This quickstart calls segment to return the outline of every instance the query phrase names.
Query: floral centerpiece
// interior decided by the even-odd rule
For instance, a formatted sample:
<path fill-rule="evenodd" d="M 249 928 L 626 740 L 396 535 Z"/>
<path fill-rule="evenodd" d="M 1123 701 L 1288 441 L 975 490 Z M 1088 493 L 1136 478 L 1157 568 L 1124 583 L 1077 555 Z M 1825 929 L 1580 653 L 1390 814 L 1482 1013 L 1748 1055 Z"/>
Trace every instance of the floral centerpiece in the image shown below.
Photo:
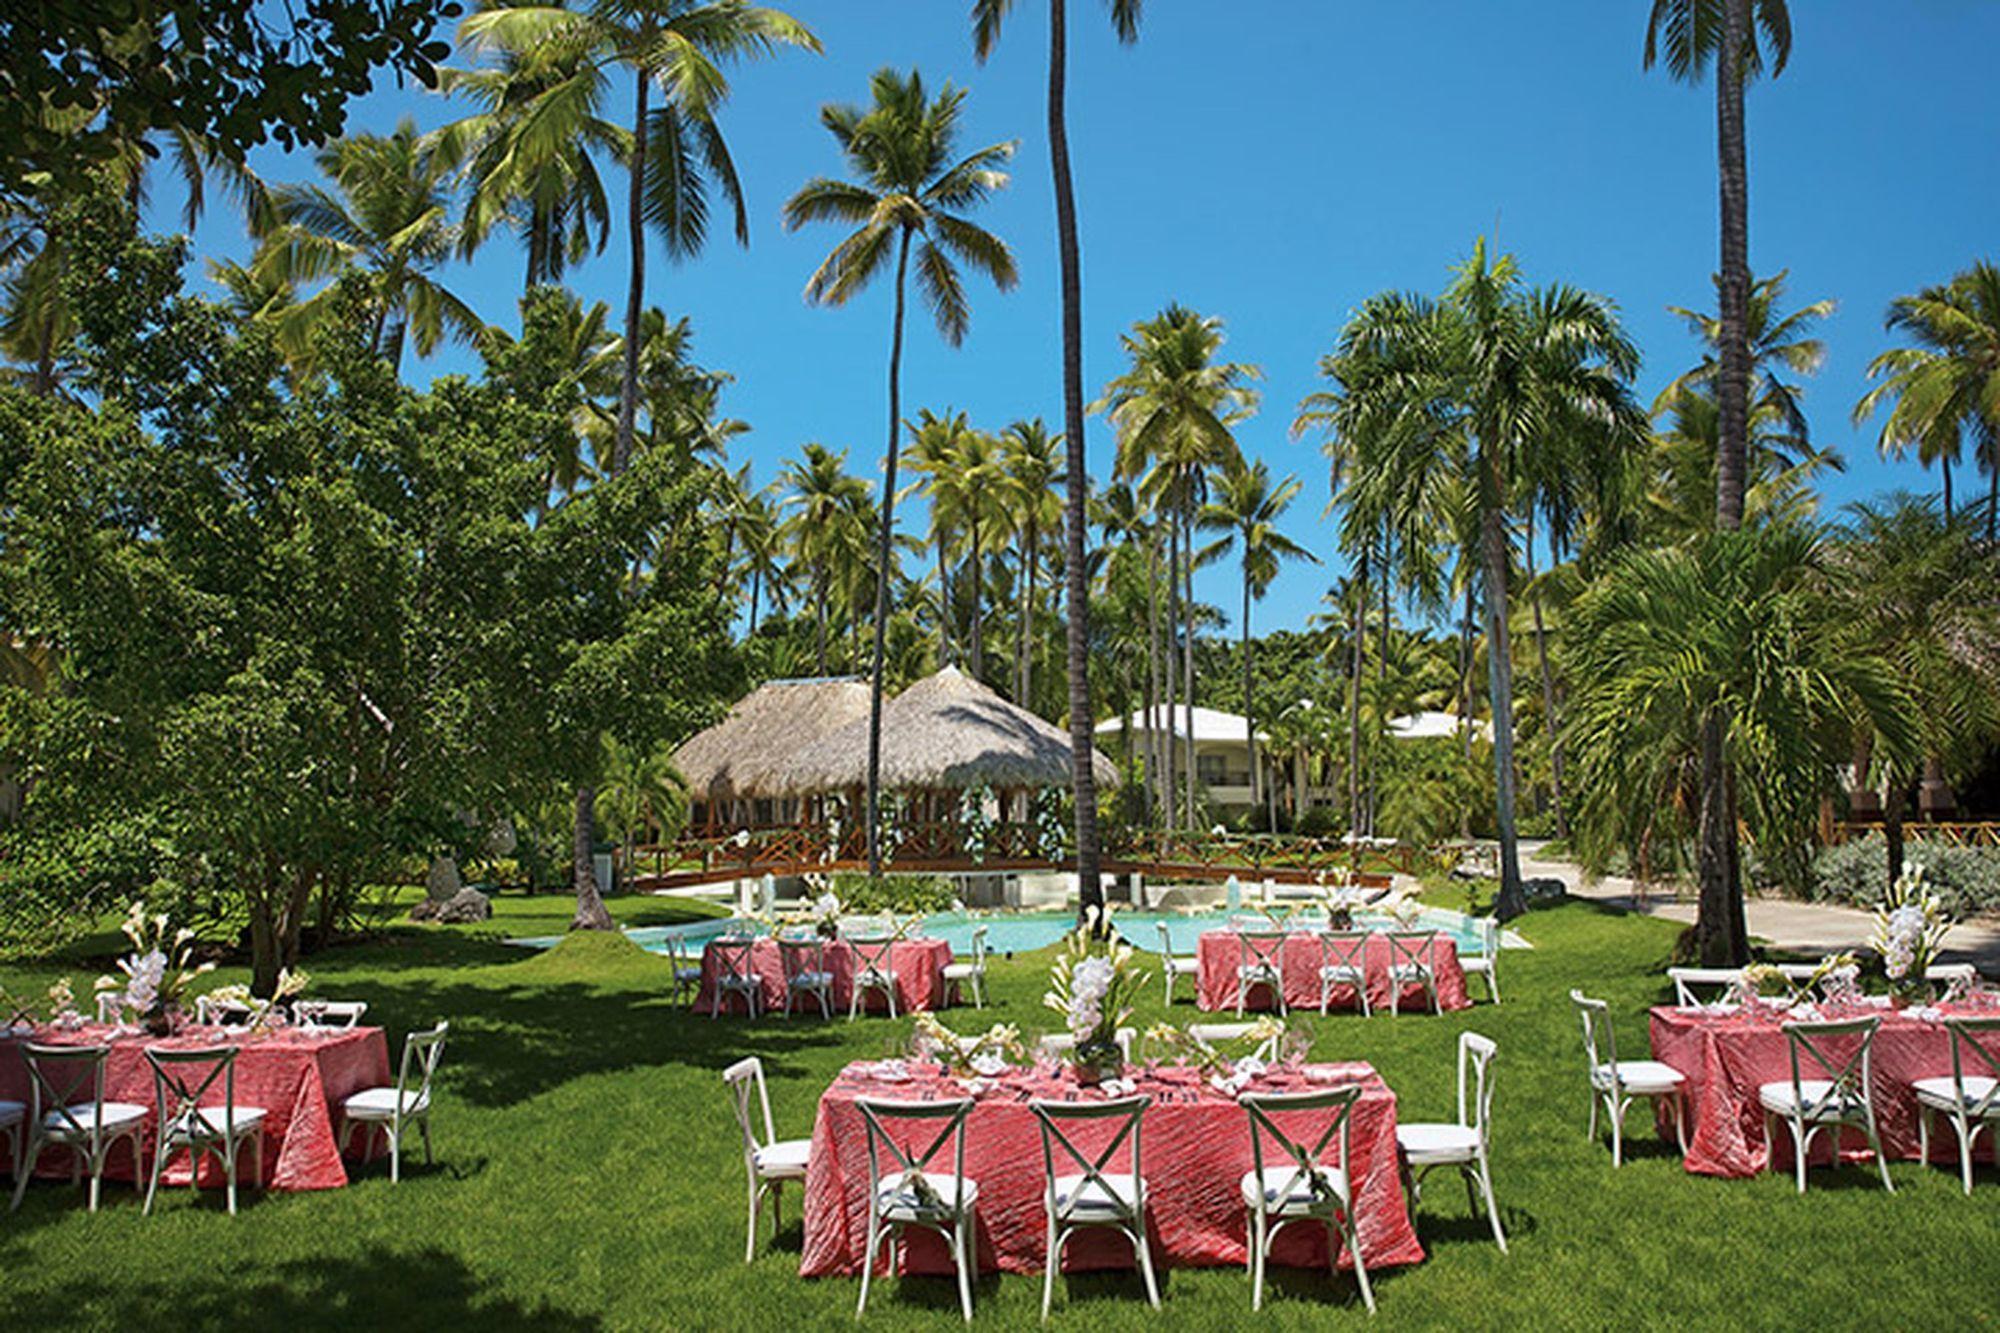
<path fill-rule="evenodd" d="M 1062 1015 L 1075 1046 L 1068 1052 L 1082 1082 L 1093 1084 L 1123 1071 L 1124 1054 L 1116 1039 L 1117 1031 L 1132 1014 L 1131 999 L 1148 975 L 1137 966 L 1131 946 L 1113 939 L 1108 914 L 1093 906 L 1087 910 L 1085 923 L 1071 933 L 1052 967 L 1044 1005 Z"/>
<path fill-rule="evenodd" d="M 132 953 L 117 961 L 124 980 L 108 975 L 100 977 L 94 986 L 98 995 L 115 995 L 121 1010 L 132 1013 L 155 1035 L 167 1035 L 182 1020 L 182 1002 L 195 978 L 213 969 L 211 961 L 190 967 L 194 934 L 184 927 L 169 936 L 169 917 L 164 913 L 148 915 L 143 901 L 135 901 L 120 929 L 132 946 Z"/>
<path fill-rule="evenodd" d="M 1213 1074 L 1228 1076 L 1262 1072 L 1267 1065 L 1259 1053 L 1285 1044 L 1290 1031 L 1284 1020 L 1276 1015 L 1266 1014 L 1257 1019 L 1243 1034 L 1224 1043 L 1226 1050 L 1186 1029 L 1164 1022 L 1155 1024 L 1144 1033 L 1143 1041 L 1150 1059 L 1172 1059 L 1179 1063 L 1192 1065 Z"/>
<path fill-rule="evenodd" d="M 911 1052 L 916 1059 L 934 1059 L 956 1073 L 989 1076 L 1000 1073 L 1010 1064 L 1023 1060 L 1026 1054 L 1017 1027 L 1011 1024 L 995 1024 L 983 1033 L 972 1035 L 959 1034 L 946 1026 L 930 1013 L 924 1012 L 917 1015 L 912 1033 Z"/>
<path fill-rule="evenodd" d="M 1852 952 L 1829 954 L 1822 958 L 1807 983 L 1807 988 L 1816 988 L 1825 1000 L 1850 1004 L 1861 997 L 1859 982 L 1860 970 L 1858 961 Z"/>
<path fill-rule="evenodd" d="M 81 1026 L 84 1020 L 77 1008 L 70 978 L 65 975 L 50 986 L 47 992 L 51 1023 L 61 1030 L 73 1030 Z"/>
<path fill-rule="evenodd" d="M 1876 927 L 1869 943 L 1882 957 L 1892 992 L 1907 999 L 1916 997 L 1926 985 L 1926 975 L 1951 924 L 1936 893 L 1930 890 L 1923 865 L 1911 863 L 1890 887 L 1876 910 Z"/>
<path fill-rule="evenodd" d="M 1365 904 L 1365 894 L 1354 887 L 1350 873 L 1342 869 L 1330 884 L 1323 873 L 1320 879 L 1329 930 L 1344 931 L 1353 929 L 1355 910 Z"/>
<path fill-rule="evenodd" d="M 253 996 L 248 987 L 240 984 L 225 985 L 211 990 L 204 998 L 213 1006 L 247 1010 L 251 1016 L 247 1029 L 254 1034 L 267 1031 L 280 1023 L 283 1003 L 302 994 L 310 985 L 310 976 L 304 972 L 281 969 L 271 997 L 263 999 Z"/>
<path fill-rule="evenodd" d="M 1418 896 L 1413 893 L 1399 893 L 1390 901 L 1389 910 L 1400 929 L 1407 930 L 1415 928 L 1420 920 L 1423 906 Z"/>
<path fill-rule="evenodd" d="M 1789 999 L 1793 989 L 1790 982 L 1776 965 L 1759 963 L 1749 965 L 1742 969 L 1732 987 L 1737 1003 L 1773 1002 Z"/>

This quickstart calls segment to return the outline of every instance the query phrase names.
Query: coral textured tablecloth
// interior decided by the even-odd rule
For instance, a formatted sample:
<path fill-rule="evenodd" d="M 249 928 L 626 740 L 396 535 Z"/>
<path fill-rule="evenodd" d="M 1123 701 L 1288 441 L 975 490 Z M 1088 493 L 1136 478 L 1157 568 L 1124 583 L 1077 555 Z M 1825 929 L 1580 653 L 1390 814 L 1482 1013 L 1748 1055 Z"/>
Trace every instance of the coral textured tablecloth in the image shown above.
<path fill-rule="evenodd" d="M 1793 1159 L 1789 1130 L 1778 1129 L 1775 1146 L 1767 1143 L 1758 1092 L 1761 1084 L 1789 1081 L 1791 1074 L 1785 1012 L 1767 1010 L 1714 1014 L 1661 1005 L 1651 1010 L 1651 1044 L 1654 1057 L 1686 1075 L 1683 1094 L 1691 1115 L 1686 1169 L 1692 1173 L 1745 1178 L 1773 1168 L 1790 1169 Z M 1884 1152 L 1892 1158 L 1918 1158 L 1918 1112 L 1912 1085 L 1918 1079 L 1951 1076 L 1950 1032 L 1939 1022 L 1888 1009 L 1858 1008 L 1821 1012 L 1826 1020 L 1876 1013 L 1883 1018 L 1872 1048 L 1871 1093 Z M 1956 1139 L 1941 1123 L 1932 1137 L 1933 1158 L 1956 1163 Z M 1867 1158 L 1865 1135 L 1855 1129 L 1841 1135 L 1843 1156 Z M 1832 1133 L 1821 1132 L 1812 1151 L 1817 1162 L 1831 1151 Z M 1802 1078 L 1828 1077 L 1802 1055 Z M 1659 1130 L 1671 1140 L 1674 1131 L 1661 1113 Z M 1845 1058 L 1850 1045 L 1834 1044 L 1835 1061 Z M 1981 1040 L 2000 1053 L 2000 1036 Z"/>
<path fill-rule="evenodd" d="M 1202 933 L 1198 943 L 1198 1004 L 1203 1011 L 1234 1011 L 1236 1007 L 1238 968 L 1242 960 L 1237 931 L 1218 930 Z M 1286 937 L 1281 967 L 1287 1007 L 1315 1010 L 1319 1007 L 1321 952 L 1317 935 L 1307 932 L 1293 932 Z M 1455 943 L 1448 935 L 1437 935 L 1434 961 L 1440 1006 L 1447 1011 L 1472 1007 Z M 1370 1007 L 1386 1010 L 1390 996 L 1388 973 L 1391 946 L 1380 931 L 1371 933 L 1366 944 L 1365 965 Z M 1336 984 L 1329 997 L 1329 1009 L 1359 1009 L 1353 986 Z M 1421 985 L 1411 985 L 1400 998 L 1403 1010 L 1429 1011 L 1429 997 Z M 1268 988 L 1258 987 L 1248 995 L 1248 1009 L 1272 1009 Z"/>
<path fill-rule="evenodd" d="M 147 1047 L 186 1049 L 231 1044 L 241 1050 L 234 1064 L 236 1104 L 264 1108 L 263 1185 L 268 1189 L 294 1191 L 344 1187 L 349 1181 L 336 1145 L 334 1116 L 341 1101 L 362 1089 L 392 1084 L 386 1039 L 381 1028 L 365 1027 L 327 1031 L 284 1029 L 252 1036 L 237 1028 L 189 1028 L 165 1040 L 93 1023 L 75 1031 L 39 1030 L 29 1039 L 52 1044 L 110 1044 L 105 1071 L 105 1099 L 147 1106 L 152 1112 L 145 1134 L 144 1174 L 150 1171 L 154 1126 L 159 1112 L 151 1067 L 142 1054 Z M 16 1040 L 0 1038 L 0 1098 L 31 1103 L 29 1076 Z M 37 1175 L 67 1175 L 71 1167 L 68 1149 L 46 1147 L 38 1163 Z M 112 1150 L 106 1176 L 131 1180 L 131 1162 L 124 1147 Z M 185 1153 L 169 1164 L 166 1182 L 186 1184 L 189 1175 Z M 224 1183 L 219 1164 L 209 1155 L 201 1166 L 203 1185 Z M 203 1098 L 203 1105 L 221 1105 L 225 1099 L 220 1078 Z M 57 1070 L 51 1078 L 61 1090 L 73 1066 Z M 254 1158 L 246 1146 L 238 1170 L 247 1174 Z M 357 1135 L 353 1146 L 361 1153 L 375 1150 Z"/>
<path fill-rule="evenodd" d="M 950 944 L 942 939 L 901 939 L 892 945 L 891 964 L 896 976 L 898 1013 L 942 1009 L 949 1003 L 941 970 L 953 960 Z M 763 1007 L 770 1012 L 783 1013 L 786 995 L 785 973 L 777 940 L 764 935 L 753 942 L 752 967 L 760 977 Z M 824 957 L 827 970 L 832 973 L 835 1011 L 844 1014 L 850 1005 L 857 962 L 855 950 L 845 939 L 834 939 L 825 946 Z M 724 970 L 713 940 L 703 952 L 701 983 L 694 1010 L 699 1013 L 711 1013 L 715 1010 L 719 978 Z M 873 991 L 864 998 L 864 1009 L 886 1013 L 886 996 Z M 819 1013 L 818 1002 L 804 994 L 794 1004 L 794 1012 Z M 731 996 L 726 1011 L 742 1014 L 742 999 Z"/>
<path fill-rule="evenodd" d="M 1147 1227 L 1156 1259 L 1180 1267 L 1245 1264 L 1247 1215 L 1240 1178 L 1253 1167 L 1248 1112 L 1191 1068 L 1166 1066 L 1150 1072 L 1134 1067 L 1137 1090 L 1156 1099 L 1144 1114 L 1142 1170 L 1149 1184 Z M 1030 1097 L 1101 1099 L 1102 1091 L 1078 1088 L 1070 1072 L 1017 1069 L 999 1077 L 977 1097 L 966 1124 L 965 1175 L 977 1181 L 976 1238 L 979 1269 L 1021 1273 L 1042 1271 L 1046 1245 L 1043 1154 L 1038 1123 L 1028 1105 Z M 899 1100 L 958 1098 L 967 1095 L 962 1085 L 934 1068 L 906 1082 L 881 1082 L 864 1062 L 845 1069 L 820 1100 L 806 1185 L 802 1276 L 858 1274 L 866 1241 L 869 1173 L 865 1126 L 855 1102 L 862 1097 Z M 1313 1067 L 1365 1086 L 1349 1128 L 1359 1236 L 1369 1268 L 1419 1263 L 1425 1258 L 1402 1193 L 1397 1160 L 1395 1095 L 1366 1062 Z M 1093 1228 L 1064 1247 L 1067 1271 L 1132 1266 L 1131 1246 L 1118 1234 Z M 1287 1228 L 1275 1244 L 1274 1261 L 1288 1266 L 1326 1266 L 1326 1228 L 1302 1225 Z M 950 1272 L 950 1250 L 935 1236 L 912 1228 L 902 1262 L 907 1271 Z M 1298 1092 L 1327 1086 L 1286 1070 L 1259 1078 L 1251 1091 Z M 938 1122 L 889 1122 L 899 1141 L 920 1149 L 938 1133 Z M 1064 1131 L 1079 1146 L 1102 1145 L 1092 1130 L 1072 1123 Z M 1324 1127 L 1299 1116 L 1285 1127 L 1303 1137 Z M 1126 1170 L 1126 1147 L 1114 1157 L 1115 1170 Z M 933 1162 L 933 1171 L 952 1170 L 945 1157 Z"/>

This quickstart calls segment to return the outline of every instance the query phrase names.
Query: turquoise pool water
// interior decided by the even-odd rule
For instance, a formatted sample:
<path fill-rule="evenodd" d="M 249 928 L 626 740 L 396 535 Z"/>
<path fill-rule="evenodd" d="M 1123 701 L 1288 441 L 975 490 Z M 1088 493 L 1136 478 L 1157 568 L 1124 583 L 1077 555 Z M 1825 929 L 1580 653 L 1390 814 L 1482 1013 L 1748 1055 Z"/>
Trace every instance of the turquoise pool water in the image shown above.
<path fill-rule="evenodd" d="M 1075 917 L 1066 913 L 1014 913 L 977 916 L 947 911 L 926 917 L 922 929 L 927 936 L 946 940 L 957 953 L 970 954 L 974 928 L 986 925 L 988 950 L 1002 954 L 1028 953 L 1054 944 L 1075 927 Z M 1197 914 L 1120 911 L 1113 918 L 1121 936 L 1137 948 L 1155 953 L 1160 947 L 1159 924 L 1164 922 L 1175 954 L 1194 954 L 1201 933 L 1227 926 L 1232 914 L 1221 910 Z M 733 925 L 730 919 L 717 918 L 678 926 L 628 930 L 628 937 L 651 953 L 668 953 L 670 939 L 678 937 L 690 955 L 697 955 L 709 940 L 725 932 Z M 1461 954 L 1477 954 L 1481 948 L 1476 927 L 1462 914 L 1442 909 L 1425 909 L 1417 924 L 1451 936 Z M 543 948 L 559 943 L 561 935 L 509 941 L 521 946 Z M 1505 947 L 1524 947 L 1518 937 L 1507 931 L 1502 939 Z M 1360 925 L 1387 925 L 1386 919 L 1378 923 L 1362 913 Z"/>

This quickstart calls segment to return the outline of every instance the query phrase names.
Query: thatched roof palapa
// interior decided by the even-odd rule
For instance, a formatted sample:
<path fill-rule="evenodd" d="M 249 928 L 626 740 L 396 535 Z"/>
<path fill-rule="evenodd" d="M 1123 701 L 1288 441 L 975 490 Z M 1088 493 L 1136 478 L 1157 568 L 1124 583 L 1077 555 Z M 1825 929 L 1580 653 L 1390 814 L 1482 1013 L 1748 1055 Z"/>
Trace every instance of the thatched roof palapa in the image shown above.
<path fill-rule="evenodd" d="M 880 783 L 884 789 L 966 789 L 983 784 L 1001 790 L 1067 786 L 1072 779 L 1070 734 L 1007 700 L 955 668 L 947 667 L 883 704 Z M 771 776 L 779 795 L 792 796 L 847 790 L 866 785 L 868 736 L 865 688 L 863 716 L 796 750 Z M 1100 785 L 1114 786 L 1119 778 L 1114 765 L 1093 748 L 1093 770 Z"/>
<path fill-rule="evenodd" d="M 695 735 L 675 751 L 675 763 L 696 800 L 764 799 L 783 795 L 771 784 L 776 771 L 800 749 L 859 718 L 865 723 L 870 704 L 869 686 L 857 676 L 769 680 L 736 704 L 725 720 Z"/>

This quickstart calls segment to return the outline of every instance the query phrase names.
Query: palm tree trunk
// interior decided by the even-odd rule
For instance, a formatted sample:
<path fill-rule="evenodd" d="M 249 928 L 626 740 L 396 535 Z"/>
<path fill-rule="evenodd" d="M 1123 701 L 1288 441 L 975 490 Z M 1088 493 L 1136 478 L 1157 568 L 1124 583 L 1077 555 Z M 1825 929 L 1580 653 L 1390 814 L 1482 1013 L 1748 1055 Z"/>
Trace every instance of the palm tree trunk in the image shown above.
<path fill-rule="evenodd" d="M 1886 863 L 1887 883 L 1892 884 L 1902 875 L 1905 850 L 1904 827 L 1904 793 L 1907 783 L 1892 764 L 1885 776 L 1882 800 L 1882 807 L 1887 857 Z"/>
<path fill-rule="evenodd" d="M 872 881 L 881 876 L 881 853 L 879 831 L 880 763 L 886 624 L 888 610 L 893 517 L 900 434 L 900 363 L 903 346 L 907 264 L 912 232 L 905 226 L 900 239 L 888 384 L 888 437 L 882 493 L 874 617 L 866 803 L 867 870 Z"/>
<path fill-rule="evenodd" d="M 2000 519 L 2000 458 L 1994 458 L 1989 480 L 1988 512 L 1986 523 L 1986 539 L 1989 546 L 1994 543 L 1996 536 L 1996 519 Z"/>
<path fill-rule="evenodd" d="M 589 785 L 578 785 L 574 798 L 573 848 L 573 873 L 576 896 L 576 906 L 570 929 L 610 930 L 616 927 L 603 902 L 594 871 L 595 826 L 594 821 L 595 788 Z"/>
<path fill-rule="evenodd" d="M 815 568 L 814 575 L 817 674 L 824 677 L 828 670 L 827 647 L 827 598 L 826 576 L 823 568 Z"/>
<path fill-rule="evenodd" d="M 1168 541 L 1168 563 L 1167 596 L 1163 646 L 1165 662 L 1165 703 L 1162 747 L 1166 756 L 1164 789 L 1167 812 L 1167 829 L 1170 833 L 1179 827 L 1181 798 L 1179 782 L 1180 755 L 1175 714 L 1179 698 L 1178 690 L 1179 672 L 1178 643 L 1180 620 L 1179 542 L 1177 529 L 1170 515 L 1165 515 Z"/>
<path fill-rule="evenodd" d="M 1194 715 L 1195 701 L 1195 605 L 1193 589 L 1193 573 L 1194 559 L 1193 542 L 1194 530 L 1190 515 L 1183 531 L 1184 558 L 1182 564 L 1184 587 L 1183 609 L 1186 625 L 1183 647 L 1184 657 L 1183 679 L 1185 702 L 1186 741 L 1184 774 L 1189 828 L 1195 828 L 1198 788 Z"/>
<path fill-rule="evenodd" d="M 1252 809 L 1259 803 L 1260 787 L 1254 711 L 1252 654 L 1250 627 L 1252 594 L 1248 563 L 1248 550 L 1246 537 L 1246 558 L 1243 584 L 1241 641 L 1243 662 L 1244 706 Z"/>
<path fill-rule="evenodd" d="M 1533 551 L 1533 527 L 1530 521 L 1524 549 L 1525 570 L 1529 585 L 1536 651 L 1538 661 L 1545 722 L 1549 737 L 1556 836 L 1565 839 L 1569 837 L 1565 808 L 1563 781 L 1564 765 L 1553 673 L 1548 653 L 1542 602 L 1536 576 Z"/>
<path fill-rule="evenodd" d="M 1490 715 L 1493 729 L 1496 778 L 1496 821 L 1499 844 L 1500 887 L 1495 914 L 1505 921 L 1526 912 L 1526 902 L 1520 875 L 1515 815 L 1516 793 L 1512 702 L 1513 676 L 1508 620 L 1508 555 L 1501 487 L 1491 457 L 1482 449 L 1482 545 L 1485 583 L 1485 610 L 1489 657 Z"/>
<path fill-rule="evenodd" d="M 1953 496 L 1950 458 L 1940 457 L 1942 488 L 1943 513 L 1947 526 L 1951 523 L 1953 516 Z"/>
<path fill-rule="evenodd" d="M 1080 252 L 1065 119 L 1066 49 L 1066 0 L 1050 0 L 1050 54 L 1048 92 L 1048 123 L 1061 269 L 1063 364 L 1066 459 L 1066 563 L 1067 659 L 1077 865 L 1080 912 L 1101 911 L 1103 901 L 1093 765 L 1093 723 L 1088 676 L 1087 497 L 1091 483 L 1086 458 L 1082 361 Z"/>
<path fill-rule="evenodd" d="M 1378 691 L 1376 735 L 1378 743 L 1371 748 L 1367 808 L 1367 833 L 1374 837 L 1380 802 L 1380 767 L 1389 709 L 1388 678 L 1390 655 L 1391 617 L 1391 548 L 1385 525 L 1382 553 L 1382 572 L 1380 581 L 1381 627 L 1377 668 Z"/>
<path fill-rule="evenodd" d="M 1719 528 L 1732 531 L 1741 525 L 1744 499 L 1750 358 L 1747 340 L 1747 315 L 1750 274 L 1747 252 L 1747 177 L 1742 56 L 1750 38 L 1750 0 L 1723 0 L 1723 33 L 1717 59 L 1717 100 L 1720 212 L 1720 363 L 1717 384 L 1718 405 L 1717 514 Z"/>
<path fill-rule="evenodd" d="M 984 571 L 979 518 L 976 507 L 970 516 L 972 613 L 971 626 L 971 665 L 973 678 L 984 683 L 983 642 L 983 607 Z"/>
<path fill-rule="evenodd" d="M 1024 708 L 1031 708 L 1029 696 L 1031 682 L 1030 652 L 1034 582 L 1036 560 L 1034 554 L 1037 536 L 1033 521 L 1031 517 L 1025 522 L 1024 543 L 1021 555 L 1021 584 L 1020 607 L 1017 617 L 1016 676 L 1015 703 Z"/>
<path fill-rule="evenodd" d="M 1158 558 L 1156 533 L 1147 531 L 1147 627 L 1148 679 L 1147 735 L 1150 758 L 1148 775 L 1161 827 L 1167 828 L 1170 817 L 1170 789 L 1162 785 L 1165 769 L 1165 748 L 1162 742 L 1160 705 L 1162 700 L 1158 600 Z"/>
<path fill-rule="evenodd" d="M 752 565 L 752 593 L 749 610 L 748 637 L 753 639 L 757 628 L 762 570 L 761 565 Z"/>
<path fill-rule="evenodd" d="M 1460 667 L 1457 689 L 1462 754 L 1469 772 L 1472 751 L 1474 727 L 1471 681 L 1473 657 L 1473 581 L 1468 572 L 1465 582 L 1465 595 L 1461 626 Z M 1462 805 L 1459 816 L 1460 838 L 1470 838 L 1470 809 Z"/>
<path fill-rule="evenodd" d="M 629 270 L 619 410 L 611 464 L 613 475 L 621 472 L 632 451 L 637 416 L 641 326 L 644 298 L 645 262 L 645 224 L 643 204 L 646 165 L 649 76 L 644 69 L 637 71 L 633 136 L 629 162 L 630 188 L 628 215 Z"/>
<path fill-rule="evenodd" d="M 953 661 L 951 625 L 952 615 L 952 601 L 948 554 L 948 533 L 943 526 L 934 523 L 933 539 L 936 546 L 939 587 L 939 665 L 949 665 Z"/>

